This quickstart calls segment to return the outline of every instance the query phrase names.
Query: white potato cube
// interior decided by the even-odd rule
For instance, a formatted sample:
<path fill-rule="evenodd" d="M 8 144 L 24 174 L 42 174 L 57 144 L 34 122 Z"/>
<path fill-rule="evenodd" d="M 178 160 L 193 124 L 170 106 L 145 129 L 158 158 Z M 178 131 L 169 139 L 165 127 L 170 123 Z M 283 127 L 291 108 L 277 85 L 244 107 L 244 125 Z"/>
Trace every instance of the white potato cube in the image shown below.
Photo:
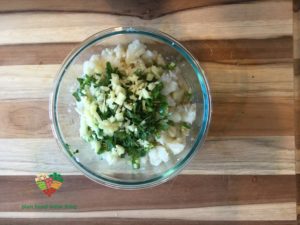
<path fill-rule="evenodd" d="M 126 98 L 126 95 L 122 94 L 124 93 L 119 93 L 115 101 L 115 103 L 119 104 L 117 105 L 122 105 L 124 102 Z"/>
<path fill-rule="evenodd" d="M 89 75 L 94 73 L 95 64 L 89 61 L 85 61 L 83 64 L 83 74 L 87 74 Z"/>
<path fill-rule="evenodd" d="M 102 159 L 106 160 L 109 165 L 111 165 L 115 164 L 118 160 L 118 156 L 117 154 L 113 154 L 113 152 L 105 152 L 100 155 Z"/>
<path fill-rule="evenodd" d="M 147 47 L 138 40 L 134 40 L 133 42 L 129 44 L 127 49 L 126 56 L 126 64 L 135 63 L 136 59 L 138 59 L 141 55 L 145 53 Z"/>
<path fill-rule="evenodd" d="M 154 149 L 153 149 L 149 151 L 149 159 L 151 164 L 155 166 L 158 166 L 161 162 L 162 160 L 161 159 L 157 153 L 158 152 Z"/>
<path fill-rule="evenodd" d="M 165 148 L 161 146 L 157 146 L 157 148 L 156 146 L 157 152 L 159 156 L 163 162 L 168 162 L 169 158 L 169 155 Z"/>
<path fill-rule="evenodd" d="M 149 159 L 151 164 L 155 166 L 157 166 L 161 164 L 161 162 L 167 162 L 169 160 L 169 156 L 167 151 L 166 150 L 163 146 L 156 146 L 156 147 L 150 150 L 149 153 Z"/>
<path fill-rule="evenodd" d="M 148 160 L 148 157 L 146 156 L 140 158 L 140 162 L 143 166 L 144 165 L 147 163 Z"/>
<path fill-rule="evenodd" d="M 116 145 L 116 149 L 117 153 L 119 156 L 125 153 L 125 151 L 124 147 L 120 145 Z"/>
<path fill-rule="evenodd" d="M 152 64 L 154 60 L 155 56 L 155 55 L 152 51 L 148 50 L 147 49 L 143 55 L 142 54 L 142 59 L 144 60 L 146 64 Z"/>
<path fill-rule="evenodd" d="M 177 139 L 179 140 L 173 140 L 175 141 L 166 143 L 167 147 L 172 151 L 174 155 L 176 155 L 183 151 L 185 147 L 185 142 L 181 139 Z"/>
<path fill-rule="evenodd" d="M 172 126 L 171 125 L 167 131 L 168 135 L 172 138 L 176 138 L 177 136 L 178 134 L 179 136 L 179 132 L 177 128 L 178 127 Z"/>
<path fill-rule="evenodd" d="M 176 123 L 180 122 L 181 120 L 181 113 L 177 111 L 172 111 L 170 116 L 170 120 L 171 120 Z"/>
<path fill-rule="evenodd" d="M 172 93 L 172 96 L 176 103 L 180 103 L 182 101 L 184 94 L 184 90 L 182 89 L 178 89 L 178 90 Z"/>
<path fill-rule="evenodd" d="M 169 80 L 171 81 L 163 81 L 164 87 L 162 91 L 163 96 L 164 95 L 168 95 L 173 92 L 177 90 L 178 90 L 179 87 L 178 86 L 177 82 L 173 80 Z"/>
<path fill-rule="evenodd" d="M 92 149 L 96 152 L 100 149 L 100 142 L 98 141 L 93 140 L 95 141 L 91 141 L 91 145 Z"/>
<path fill-rule="evenodd" d="M 195 121 L 196 115 L 196 104 L 192 104 L 188 105 L 184 105 L 184 106 L 180 108 L 180 112 L 182 120 L 183 121 L 187 123 L 191 124 Z"/>
<path fill-rule="evenodd" d="M 168 96 L 167 97 L 167 102 L 170 107 L 172 107 L 176 106 L 176 102 L 174 101 L 172 97 Z"/>
<path fill-rule="evenodd" d="M 125 58 L 126 54 L 126 53 L 123 46 L 119 44 L 113 49 L 115 50 L 113 50 L 117 60 L 119 60 L 119 61 Z"/>
<path fill-rule="evenodd" d="M 79 129 L 80 133 L 80 136 L 86 140 L 87 140 L 88 134 L 88 127 L 87 125 L 84 117 L 81 117 L 80 120 L 80 131 Z"/>

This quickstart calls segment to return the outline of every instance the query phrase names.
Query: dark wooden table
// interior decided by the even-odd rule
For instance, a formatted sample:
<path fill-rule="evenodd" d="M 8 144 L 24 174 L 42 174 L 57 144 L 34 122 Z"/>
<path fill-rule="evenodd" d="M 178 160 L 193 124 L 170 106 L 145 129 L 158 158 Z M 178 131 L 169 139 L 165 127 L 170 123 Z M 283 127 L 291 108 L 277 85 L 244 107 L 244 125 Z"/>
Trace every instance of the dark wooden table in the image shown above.
<path fill-rule="evenodd" d="M 256 225 L 267 224 L 286 225 L 297 224 L 297 203 L 296 172 L 300 172 L 298 163 L 295 167 L 295 140 L 300 148 L 299 98 L 300 38 L 300 1 L 294 1 L 294 17 L 292 0 L 280 0 L 243 1 L 237 0 L 168 0 L 162 1 L 72 0 L 61 1 L 15 0 L 0 0 L 0 224 L 78 224 L 135 225 L 228 224 Z M 124 191 L 107 188 L 91 181 L 80 174 L 58 148 L 52 136 L 48 114 L 48 99 L 55 75 L 62 61 L 69 51 L 88 36 L 109 27 L 127 25 L 153 27 L 168 33 L 178 39 L 197 57 L 207 74 L 213 97 L 213 118 L 208 138 L 203 149 L 185 170 L 176 178 L 158 187 L 136 191 Z M 34 179 L 38 173 L 50 173 L 55 171 L 61 173 L 64 179 L 62 187 L 50 199 L 37 188 Z M 74 208 L 40 209 L 39 205 L 67 205 Z M 293 69 L 293 45 L 295 60 L 295 79 Z M 34 208 L 23 208 L 33 204 Z"/>

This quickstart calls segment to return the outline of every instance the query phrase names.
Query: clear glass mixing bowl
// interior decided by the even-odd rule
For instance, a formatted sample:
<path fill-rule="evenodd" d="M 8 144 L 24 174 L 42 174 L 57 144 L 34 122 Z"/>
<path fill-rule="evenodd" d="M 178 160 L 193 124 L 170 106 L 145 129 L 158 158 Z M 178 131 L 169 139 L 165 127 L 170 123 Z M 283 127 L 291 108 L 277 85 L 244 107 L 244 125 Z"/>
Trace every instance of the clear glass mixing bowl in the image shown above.
<path fill-rule="evenodd" d="M 112 187 L 126 189 L 132 189 L 143 188 L 157 185 L 166 181 L 173 177 L 181 171 L 199 150 L 206 136 L 211 116 L 211 99 L 208 85 L 204 73 L 196 59 L 178 41 L 166 34 L 157 30 L 140 27 L 119 27 L 105 30 L 94 35 L 83 42 L 67 56 L 58 73 L 51 98 L 50 109 L 50 114 L 53 132 L 60 147 L 76 167 L 88 177 L 97 182 Z M 83 141 L 79 136 L 79 116 L 75 110 L 75 101 L 72 93 L 75 89 L 77 84 L 76 78 L 80 76 L 82 72 L 82 64 L 94 54 L 99 54 L 103 48 L 112 47 L 118 44 L 127 44 L 136 39 L 138 39 L 147 45 L 149 49 L 155 49 L 165 57 L 175 60 L 183 72 L 182 78 L 186 84 L 192 91 L 192 100 L 196 105 L 196 119 L 191 128 L 190 134 L 187 138 L 187 144 L 184 150 L 178 155 L 172 156 L 168 163 L 155 167 L 149 165 L 140 169 L 133 169 L 132 166 L 127 164 L 115 166 L 110 166 L 105 162 L 100 160 L 98 155 L 91 149 L 89 144 Z M 79 153 L 73 154 L 74 149 L 79 149 Z"/>

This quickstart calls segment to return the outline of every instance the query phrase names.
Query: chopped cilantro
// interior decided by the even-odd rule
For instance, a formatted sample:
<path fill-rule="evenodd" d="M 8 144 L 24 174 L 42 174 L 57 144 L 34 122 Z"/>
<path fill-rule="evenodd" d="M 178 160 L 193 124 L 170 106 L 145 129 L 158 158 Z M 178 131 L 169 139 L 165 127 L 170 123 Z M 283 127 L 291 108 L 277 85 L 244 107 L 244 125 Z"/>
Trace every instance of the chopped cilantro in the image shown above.
<path fill-rule="evenodd" d="M 176 64 L 173 62 L 171 62 L 167 64 L 166 67 L 167 69 L 172 71 L 173 70 L 176 68 Z"/>
<path fill-rule="evenodd" d="M 191 129 L 191 125 L 185 122 L 182 122 L 181 125 L 186 128 L 189 129 Z"/>
<path fill-rule="evenodd" d="M 78 88 L 72 95 L 75 97 L 76 101 L 80 102 L 79 101 L 81 100 L 80 95 L 79 91 L 78 93 Z"/>
<path fill-rule="evenodd" d="M 77 79 L 79 85 L 77 90 L 72 94 L 77 102 L 81 101 L 83 96 L 88 96 L 88 102 L 92 101 L 98 107 L 93 108 L 93 112 L 89 112 L 93 117 L 92 121 L 95 123 L 96 127 L 87 126 L 85 133 L 84 140 L 93 143 L 93 148 L 97 154 L 116 151 L 121 145 L 123 150 L 118 152 L 119 158 L 129 157 L 131 161 L 133 168 L 138 169 L 141 165 L 140 158 L 146 156 L 150 149 L 157 145 L 156 138 L 161 136 L 161 132 L 166 131 L 169 127 L 174 125 L 173 121 L 169 120 L 169 107 L 167 99 L 162 93 L 164 85 L 161 81 L 150 72 L 146 70 L 137 69 L 134 73 L 137 77 L 137 81 L 127 79 L 128 75 L 123 71 L 121 72 L 118 67 L 113 67 L 110 62 L 106 62 L 104 73 L 86 74 Z M 116 130 L 113 131 L 113 135 L 106 134 L 105 129 L 98 126 L 102 121 L 119 124 Z M 115 100 L 108 107 L 107 100 L 113 94 L 117 99 L 121 95 L 126 96 L 124 101 L 125 106 Z M 167 72 L 175 69 L 176 65 L 173 61 L 164 66 L 158 66 L 160 70 Z M 134 88 L 139 88 L 138 84 L 143 87 L 147 97 L 143 97 L 131 88 L 136 85 Z M 92 93 L 90 88 L 97 91 L 104 90 L 101 98 Z M 117 74 L 117 81 L 112 80 L 113 74 Z M 183 127 L 190 128 L 190 124 L 182 123 Z M 121 121 L 116 121 L 117 115 L 121 114 Z M 119 91 L 113 89 L 117 84 Z M 75 150 L 73 154 L 79 153 L 79 150 Z M 153 87 L 147 87 L 151 82 Z M 111 82 L 118 82 L 116 85 Z M 101 108 L 105 103 L 105 107 Z"/>

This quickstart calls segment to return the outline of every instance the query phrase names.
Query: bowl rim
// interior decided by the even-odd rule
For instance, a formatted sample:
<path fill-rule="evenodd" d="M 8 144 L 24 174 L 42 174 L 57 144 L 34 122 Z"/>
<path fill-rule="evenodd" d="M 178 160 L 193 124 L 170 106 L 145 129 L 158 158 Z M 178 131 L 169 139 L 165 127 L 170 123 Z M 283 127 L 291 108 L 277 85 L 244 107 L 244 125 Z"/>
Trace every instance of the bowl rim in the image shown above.
<path fill-rule="evenodd" d="M 192 159 L 202 147 L 207 135 L 211 119 L 212 110 L 212 106 L 210 90 L 204 71 L 194 56 L 178 41 L 168 34 L 152 28 L 137 26 L 139 27 L 117 27 L 109 28 L 94 34 L 83 41 L 69 53 L 62 63 L 54 81 L 53 90 L 50 96 L 49 115 L 51 122 L 51 128 L 56 141 L 58 143 L 59 147 L 69 159 L 75 167 L 87 177 L 96 182 L 109 187 L 120 189 L 138 189 L 152 187 L 158 185 L 167 181 L 179 174 L 183 169 Z M 202 90 L 203 106 L 202 121 L 201 126 L 194 141 L 192 146 L 186 156 L 169 169 L 162 174 L 146 180 L 135 182 L 117 181 L 106 178 L 96 174 L 77 161 L 73 154 L 71 152 L 60 131 L 57 115 L 57 99 L 61 81 L 65 72 L 72 62 L 84 49 L 101 40 L 119 34 L 137 34 L 150 37 L 158 40 L 177 50 L 191 65 L 197 77 Z"/>

